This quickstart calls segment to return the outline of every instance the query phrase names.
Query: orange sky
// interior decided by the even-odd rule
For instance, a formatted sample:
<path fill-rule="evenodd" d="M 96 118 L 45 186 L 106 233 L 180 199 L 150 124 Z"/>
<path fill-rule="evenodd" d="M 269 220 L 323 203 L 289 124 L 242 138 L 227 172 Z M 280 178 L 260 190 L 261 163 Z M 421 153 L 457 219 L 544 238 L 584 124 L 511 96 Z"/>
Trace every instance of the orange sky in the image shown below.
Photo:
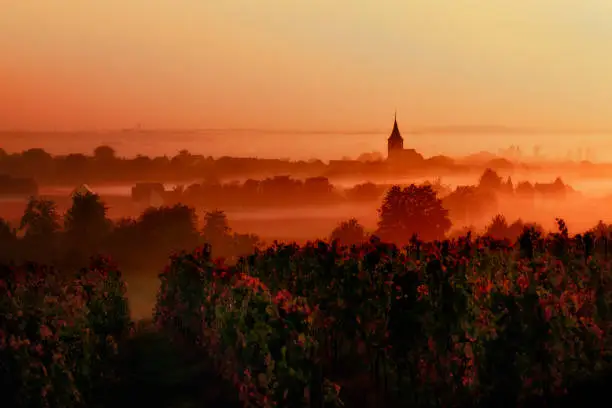
<path fill-rule="evenodd" d="M 71 0 L 35 1 L 4 1 L 0 15 L 0 129 L 91 129 L 131 127 L 139 123 L 148 128 L 237 128 L 355 130 L 386 128 L 396 107 L 405 130 L 422 126 L 492 124 L 549 128 L 612 129 L 612 1 L 606 0 L 480 0 L 115 0 L 93 1 Z"/>

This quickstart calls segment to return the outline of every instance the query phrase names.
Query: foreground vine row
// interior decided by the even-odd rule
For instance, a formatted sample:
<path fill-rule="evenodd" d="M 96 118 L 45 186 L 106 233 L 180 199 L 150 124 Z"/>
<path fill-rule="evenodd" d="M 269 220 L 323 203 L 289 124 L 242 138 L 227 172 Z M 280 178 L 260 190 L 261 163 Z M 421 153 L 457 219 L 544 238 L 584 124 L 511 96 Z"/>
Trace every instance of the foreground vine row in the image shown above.
<path fill-rule="evenodd" d="M 211 261 L 207 250 L 175 257 L 162 277 L 157 309 L 157 320 L 166 330 L 205 349 L 219 361 L 219 369 L 236 382 L 245 401 L 252 406 L 319 406 L 339 402 L 335 390 L 342 384 L 341 398 L 358 388 L 380 396 L 389 404 L 428 406 L 486 405 L 515 406 L 537 397 L 549 398 L 562 393 L 578 380 L 591 378 L 609 366 L 612 345 L 610 341 L 610 262 L 596 251 L 591 237 L 570 237 L 563 229 L 558 233 L 542 238 L 533 230 L 526 230 L 515 247 L 507 243 L 466 237 L 459 240 L 425 244 L 417 241 L 405 248 L 374 242 L 347 249 L 317 241 L 302 247 L 295 245 L 277 245 L 244 258 L 232 269 Z"/>
<path fill-rule="evenodd" d="M 216 365 L 220 373 L 233 382 L 240 394 L 241 400 L 248 406 L 334 406 L 340 404 L 337 385 L 322 377 L 313 327 L 314 320 L 311 309 L 304 298 L 296 297 L 283 290 L 272 292 L 258 279 L 245 274 L 237 273 L 211 261 L 209 247 L 195 253 L 174 257 L 166 270 L 161 276 L 161 286 L 155 313 L 157 325 L 174 337 L 205 349 Z"/>
<path fill-rule="evenodd" d="M 100 258 L 92 261 L 90 266 L 76 274 L 67 274 L 54 268 L 37 265 L 28 265 L 20 267 L 0 265 L 0 392 L 3 406 L 14 407 L 51 407 L 64 408 L 88 406 L 92 401 L 92 393 L 99 383 L 112 378 L 112 367 L 109 363 L 117 351 L 117 346 L 122 338 L 129 333 L 130 321 L 125 294 L 125 284 L 118 269 L 107 259 Z"/>

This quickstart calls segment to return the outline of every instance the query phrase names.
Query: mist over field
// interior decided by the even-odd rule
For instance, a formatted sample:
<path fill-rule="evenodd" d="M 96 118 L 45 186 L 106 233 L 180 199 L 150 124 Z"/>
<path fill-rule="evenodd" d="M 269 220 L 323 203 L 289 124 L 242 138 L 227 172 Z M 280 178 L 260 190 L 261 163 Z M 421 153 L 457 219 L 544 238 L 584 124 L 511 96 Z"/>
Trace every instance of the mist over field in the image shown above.
<path fill-rule="evenodd" d="M 559 177 L 576 192 L 561 199 L 536 199 L 532 202 L 505 196 L 499 198 L 493 207 L 466 222 L 465 220 L 454 220 L 453 227 L 458 229 L 469 226 L 481 231 L 495 214 L 501 213 L 511 220 L 519 219 L 540 224 L 547 229 L 555 229 L 555 217 L 563 217 L 571 228 L 577 232 L 590 228 L 600 220 L 609 220 L 608 209 L 612 201 L 612 179 L 596 179 L 574 176 L 566 177 L 548 170 L 526 172 L 498 170 L 500 177 L 511 177 L 514 182 L 527 181 L 534 183 L 548 183 Z M 324 238 L 335 225 L 350 216 L 356 218 L 370 230 L 375 230 L 380 202 L 374 201 L 366 203 L 353 203 L 322 205 L 314 204 L 303 206 L 285 206 L 281 208 L 231 208 L 224 211 L 229 219 L 237 224 L 240 230 L 253 232 L 269 239 L 296 239 L 300 240 Z M 375 177 L 376 184 L 387 185 L 432 182 L 437 181 L 446 188 L 450 190 L 467 185 L 477 185 L 479 175 L 438 176 L 434 175 L 428 177 Z M 131 193 L 132 184 L 117 185 L 113 184 L 90 184 L 91 188 L 103 197 L 128 198 Z M 330 182 L 337 188 L 347 189 L 371 180 L 348 176 L 330 177 Z M 48 186 L 41 188 L 40 195 L 69 197 L 75 186 Z M 110 206 L 109 211 L 113 219 L 134 215 L 132 211 Z M 164 183 L 168 190 L 188 183 Z M 238 180 L 245 181 L 248 177 L 241 178 L 228 178 L 228 182 Z M 207 208 L 198 208 L 199 212 Z"/>

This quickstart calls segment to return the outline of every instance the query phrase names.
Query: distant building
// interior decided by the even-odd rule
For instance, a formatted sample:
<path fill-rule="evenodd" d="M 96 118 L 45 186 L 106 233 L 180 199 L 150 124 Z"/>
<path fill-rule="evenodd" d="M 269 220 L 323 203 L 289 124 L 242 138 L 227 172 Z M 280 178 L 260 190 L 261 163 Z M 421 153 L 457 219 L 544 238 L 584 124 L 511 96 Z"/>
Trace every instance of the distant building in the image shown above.
<path fill-rule="evenodd" d="M 388 139 L 388 153 L 387 160 L 395 162 L 418 162 L 423 160 L 423 156 L 418 153 L 415 149 L 404 149 L 404 140 L 399 130 L 395 115 L 393 128 L 391 134 Z"/>

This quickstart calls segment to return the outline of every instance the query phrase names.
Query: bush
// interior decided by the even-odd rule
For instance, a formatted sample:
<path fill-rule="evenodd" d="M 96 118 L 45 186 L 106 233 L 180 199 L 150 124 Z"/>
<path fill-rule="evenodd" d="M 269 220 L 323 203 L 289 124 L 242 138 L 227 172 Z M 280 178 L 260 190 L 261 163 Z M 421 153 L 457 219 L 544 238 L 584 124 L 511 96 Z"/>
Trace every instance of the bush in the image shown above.
<path fill-rule="evenodd" d="M 103 361 L 111 352 L 116 353 L 117 343 L 129 328 L 129 314 L 125 303 L 124 286 L 119 273 L 109 267 L 108 261 L 99 260 L 92 263 L 92 267 L 83 271 L 76 277 L 66 275 L 55 269 L 33 264 L 22 267 L 0 266 L 0 361 L 4 362 L 0 374 L 3 402 L 15 407 L 73 407 L 84 406 L 96 383 L 108 373 Z"/>
<path fill-rule="evenodd" d="M 161 286 L 156 309 L 156 322 L 174 336 L 205 348 L 209 355 L 216 363 L 218 370 L 235 384 L 243 401 L 261 407 L 284 406 L 294 407 L 309 406 L 316 401 L 332 406 L 338 403 L 338 391 L 331 382 L 323 379 L 317 367 L 317 345 L 312 336 L 312 323 L 315 317 L 303 298 L 295 297 L 285 291 L 272 292 L 256 278 L 240 273 L 233 273 L 210 260 L 210 251 L 206 247 L 203 251 L 174 257 L 166 270 L 161 276 Z"/>

